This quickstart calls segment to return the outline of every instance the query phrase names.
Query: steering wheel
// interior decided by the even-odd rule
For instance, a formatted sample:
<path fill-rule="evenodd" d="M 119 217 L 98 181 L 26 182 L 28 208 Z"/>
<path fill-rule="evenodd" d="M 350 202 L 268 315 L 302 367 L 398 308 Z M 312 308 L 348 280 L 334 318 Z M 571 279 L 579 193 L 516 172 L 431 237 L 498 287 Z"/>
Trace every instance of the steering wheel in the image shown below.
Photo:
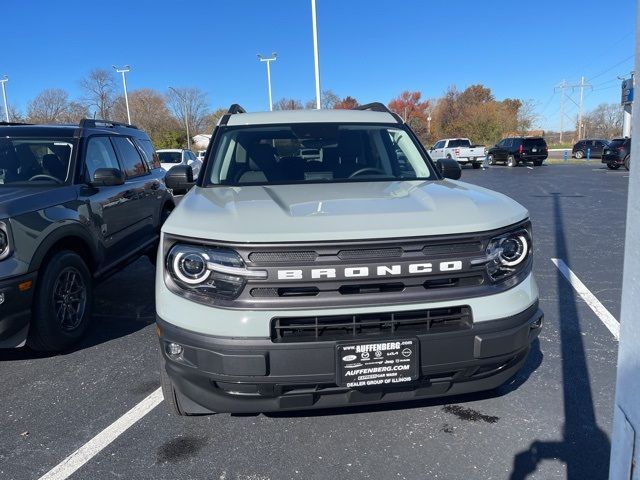
<path fill-rule="evenodd" d="M 40 180 L 51 180 L 57 183 L 58 184 L 63 184 L 63 182 L 59 179 L 53 176 L 45 174 L 39 174 L 29 178 L 29 181 Z"/>
<path fill-rule="evenodd" d="M 348 178 L 353 178 L 360 175 L 364 173 L 375 173 L 385 175 L 387 173 L 379 169 L 370 167 L 366 167 L 358 170 L 350 174 Z"/>

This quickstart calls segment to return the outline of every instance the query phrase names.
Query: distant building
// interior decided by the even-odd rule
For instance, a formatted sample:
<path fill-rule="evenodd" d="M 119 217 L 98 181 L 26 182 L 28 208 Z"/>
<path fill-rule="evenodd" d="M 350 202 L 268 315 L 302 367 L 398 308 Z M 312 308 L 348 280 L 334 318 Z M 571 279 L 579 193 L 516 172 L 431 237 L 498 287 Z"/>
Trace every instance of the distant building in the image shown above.
<path fill-rule="evenodd" d="M 205 150 L 207 147 L 209 143 L 212 136 L 211 134 L 198 134 L 193 137 L 192 138 L 193 144 L 193 148 L 196 150 Z"/>

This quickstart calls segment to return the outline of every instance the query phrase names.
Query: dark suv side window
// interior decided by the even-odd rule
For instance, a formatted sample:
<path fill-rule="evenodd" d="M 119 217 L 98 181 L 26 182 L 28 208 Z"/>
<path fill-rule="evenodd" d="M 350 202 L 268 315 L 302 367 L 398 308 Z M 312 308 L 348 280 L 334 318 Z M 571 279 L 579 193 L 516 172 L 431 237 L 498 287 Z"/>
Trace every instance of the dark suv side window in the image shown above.
<path fill-rule="evenodd" d="M 140 176 L 148 173 L 148 167 L 133 144 L 131 139 L 127 137 L 111 137 L 118 150 L 125 174 L 129 178 Z"/>
<path fill-rule="evenodd" d="M 85 158 L 85 180 L 89 183 L 93 178 L 95 171 L 100 168 L 111 168 L 120 169 L 117 158 L 109 137 L 102 136 L 100 137 L 91 137 L 88 141 Z"/>
<path fill-rule="evenodd" d="M 137 138 L 136 137 L 135 141 L 138 146 L 141 150 L 145 156 L 148 163 L 152 169 L 161 168 L 160 160 L 150 140 Z"/>

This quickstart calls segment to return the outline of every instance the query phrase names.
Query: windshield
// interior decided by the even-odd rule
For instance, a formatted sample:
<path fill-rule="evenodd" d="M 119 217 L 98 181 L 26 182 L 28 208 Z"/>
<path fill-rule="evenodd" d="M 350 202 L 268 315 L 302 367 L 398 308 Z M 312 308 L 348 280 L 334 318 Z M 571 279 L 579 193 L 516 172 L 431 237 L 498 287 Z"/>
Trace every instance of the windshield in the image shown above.
<path fill-rule="evenodd" d="M 302 124 L 278 126 L 242 127 L 228 129 L 218 138 L 213 165 L 207 176 L 209 185 L 243 185 L 248 184 L 261 185 L 289 183 L 392 180 L 401 179 L 437 179 L 429 164 L 408 132 L 397 126 L 324 124 Z"/>
<path fill-rule="evenodd" d="M 617 148 L 624 145 L 625 139 L 614 139 L 609 142 L 608 146 L 612 148 Z"/>
<path fill-rule="evenodd" d="M 74 144 L 74 139 L 58 138 L 0 138 L 0 185 L 17 184 L 39 184 L 47 182 L 57 184 L 63 184 L 69 176 L 70 162 Z"/>
<path fill-rule="evenodd" d="M 161 163 L 178 164 L 182 163 L 182 156 L 181 152 L 157 152 Z"/>

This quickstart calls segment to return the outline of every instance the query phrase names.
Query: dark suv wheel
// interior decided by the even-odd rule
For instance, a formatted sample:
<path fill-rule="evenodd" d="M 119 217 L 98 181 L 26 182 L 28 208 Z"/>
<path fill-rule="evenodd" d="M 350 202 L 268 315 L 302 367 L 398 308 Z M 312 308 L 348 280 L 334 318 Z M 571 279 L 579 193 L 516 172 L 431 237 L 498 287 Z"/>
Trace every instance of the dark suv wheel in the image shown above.
<path fill-rule="evenodd" d="M 582 159 L 584 156 L 584 152 L 581 150 L 577 150 L 574 155 L 576 159 Z"/>
<path fill-rule="evenodd" d="M 607 167 L 612 170 L 617 170 L 620 166 L 620 164 L 613 162 L 609 162 L 608 164 L 607 162 Z"/>
<path fill-rule="evenodd" d="M 518 164 L 518 162 L 513 155 L 509 155 L 507 158 L 507 166 L 512 167 L 516 167 Z"/>
<path fill-rule="evenodd" d="M 630 155 L 627 155 L 624 160 L 624 165 L 626 169 L 626 170 L 630 170 Z"/>
<path fill-rule="evenodd" d="M 32 316 L 29 332 L 28 345 L 35 350 L 48 351 L 59 351 L 67 349 L 77 342 L 85 333 L 90 323 L 93 298 L 92 277 L 83 259 L 73 251 L 64 250 L 55 254 L 40 273 L 37 283 L 37 288 L 34 300 Z"/>

